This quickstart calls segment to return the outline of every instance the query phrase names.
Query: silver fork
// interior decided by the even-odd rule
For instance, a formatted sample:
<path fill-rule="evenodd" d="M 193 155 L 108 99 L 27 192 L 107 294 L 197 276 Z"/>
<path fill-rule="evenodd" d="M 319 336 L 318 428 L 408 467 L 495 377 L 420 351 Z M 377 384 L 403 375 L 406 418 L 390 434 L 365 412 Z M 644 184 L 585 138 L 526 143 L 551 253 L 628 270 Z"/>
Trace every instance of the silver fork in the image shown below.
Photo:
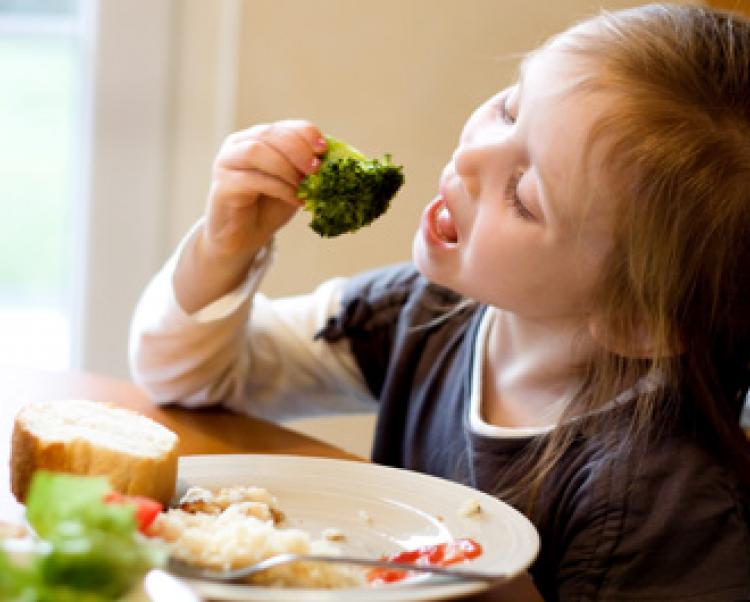
<path fill-rule="evenodd" d="M 254 564 L 230 570 L 220 571 L 201 568 L 172 557 L 168 559 L 167 570 L 175 575 L 188 578 L 227 583 L 240 583 L 244 582 L 253 575 L 274 567 L 297 562 L 316 562 L 344 564 L 431 574 L 459 581 L 478 581 L 488 583 L 498 583 L 507 579 L 507 575 L 465 569 L 436 566 L 394 562 L 386 560 L 346 556 L 308 555 L 285 553 L 267 558 Z"/>

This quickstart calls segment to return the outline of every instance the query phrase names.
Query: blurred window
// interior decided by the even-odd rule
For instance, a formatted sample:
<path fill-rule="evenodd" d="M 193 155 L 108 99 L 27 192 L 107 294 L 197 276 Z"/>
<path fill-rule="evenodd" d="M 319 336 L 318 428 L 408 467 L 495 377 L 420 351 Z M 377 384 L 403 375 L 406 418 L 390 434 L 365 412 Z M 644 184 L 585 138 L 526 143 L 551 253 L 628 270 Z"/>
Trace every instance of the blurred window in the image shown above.
<path fill-rule="evenodd" d="M 74 227 L 72 223 L 74 191 L 79 173 L 81 100 L 81 42 L 78 0 L 0 0 L 0 172 L 0 365 L 26 365 L 39 368 L 64 369 L 71 364 L 71 265 Z"/>

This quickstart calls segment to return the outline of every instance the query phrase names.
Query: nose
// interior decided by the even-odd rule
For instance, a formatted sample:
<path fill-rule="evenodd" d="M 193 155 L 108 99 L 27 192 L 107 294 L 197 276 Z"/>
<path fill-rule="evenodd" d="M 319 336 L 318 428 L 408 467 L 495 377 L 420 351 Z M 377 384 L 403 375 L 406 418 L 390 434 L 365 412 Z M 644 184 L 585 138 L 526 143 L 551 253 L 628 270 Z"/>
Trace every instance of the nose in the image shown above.
<path fill-rule="evenodd" d="M 501 177 L 512 168 L 512 162 L 511 153 L 506 141 L 502 139 L 485 137 L 474 137 L 476 138 L 462 140 L 453 155 L 453 162 L 456 173 L 461 179 L 468 194 L 473 198 L 478 197 L 485 180 Z"/>
<path fill-rule="evenodd" d="M 458 175 L 469 197 L 474 198 L 478 197 L 480 189 L 479 172 L 479 152 L 480 148 L 475 144 L 463 142 L 456 149 L 453 154 L 452 160 L 456 174 Z"/>
<path fill-rule="evenodd" d="M 521 164 L 525 162 L 524 154 L 521 149 L 514 141 L 508 128 L 486 127 L 462 136 L 458 146 L 453 153 L 452 161 L 456 173 L 461 179 L 468 194 L 473 198 L 477 198 L 483 186 L 496 184 L 505 181 L 511 172 Z"/>

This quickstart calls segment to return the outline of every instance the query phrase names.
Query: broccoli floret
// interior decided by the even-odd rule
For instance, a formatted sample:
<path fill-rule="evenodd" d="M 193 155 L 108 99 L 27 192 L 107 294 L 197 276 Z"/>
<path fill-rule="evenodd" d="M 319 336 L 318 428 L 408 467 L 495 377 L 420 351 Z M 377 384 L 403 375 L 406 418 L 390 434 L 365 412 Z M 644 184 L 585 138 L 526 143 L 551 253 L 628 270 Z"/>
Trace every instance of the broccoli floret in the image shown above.
<path fill-rule="evenodd" d="M 381 159 L 369 159 L 360 152 L 345 143 L 330 137 L 326 137 L 328 146 L 317 172 L 306 176 L 302 181 L 297 192 L 299 198 L 305 200 L 304 209 L 312 213 L 312 219 L 309 225 L 315 232 L 324 237 L 334 237 L 346 232 L 351 232 L 369 224 L 388 209 L 390 201 L 404 182 L 402 167 L 394 165 L 387 154 Z"/>

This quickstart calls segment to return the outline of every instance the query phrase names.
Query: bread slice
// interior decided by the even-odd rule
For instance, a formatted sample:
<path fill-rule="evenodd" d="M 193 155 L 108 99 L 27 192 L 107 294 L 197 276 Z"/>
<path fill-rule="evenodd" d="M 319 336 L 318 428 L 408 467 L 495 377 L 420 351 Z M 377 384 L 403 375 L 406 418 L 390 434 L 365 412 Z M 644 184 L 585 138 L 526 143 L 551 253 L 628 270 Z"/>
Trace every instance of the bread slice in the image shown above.
<path fill-rule="evenodd" d="M 12 492 L 20 502 L 24 502 L 33 473 L 39 469 L 77 474 L 106 476 L 114 489 L 124 494 L 147 496 L 168 504 L 175 490 L 177 470 L 177 435 L 167 428 L 136 412 L 104 403 L 85 400 L 63 400 L 59 401 L 32 403 L 22 409 L 16 417 L 13 431 L 10 467 Z"/>

